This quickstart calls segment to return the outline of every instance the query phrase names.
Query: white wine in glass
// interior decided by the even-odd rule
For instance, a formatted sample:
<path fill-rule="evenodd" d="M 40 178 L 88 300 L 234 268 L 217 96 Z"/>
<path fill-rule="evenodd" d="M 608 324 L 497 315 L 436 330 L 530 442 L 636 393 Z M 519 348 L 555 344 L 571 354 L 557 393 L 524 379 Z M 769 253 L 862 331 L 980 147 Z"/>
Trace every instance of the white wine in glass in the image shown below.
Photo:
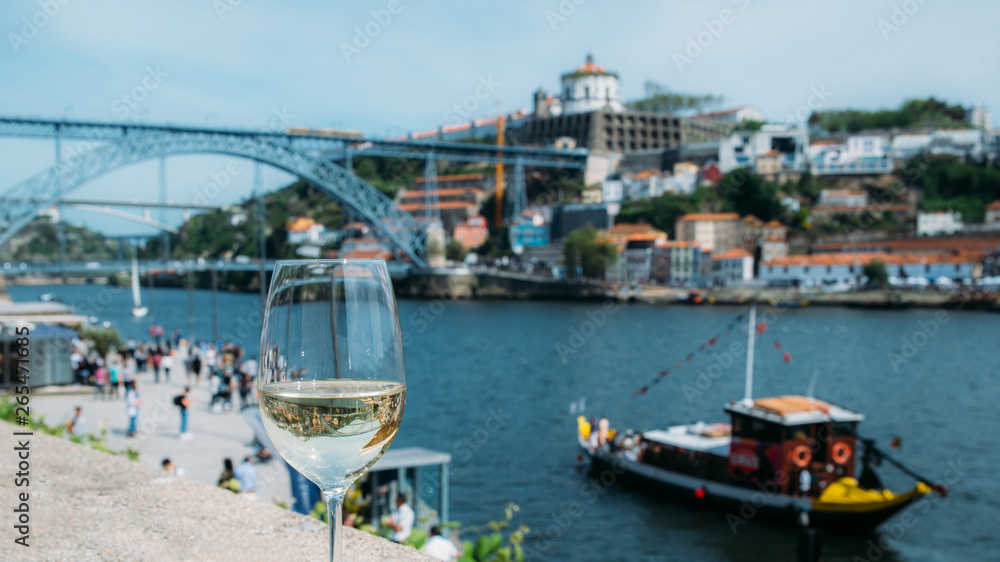
<path fill-rule="evenodd" d="M 277 262 L 269 291 L 262 334 L 258 391 L 263 424 L 278 453 L 293 467 L 320 487 L 327 502 L 330 521 L 330 561 L 342 561 L 341 516 L 343 496 L 353 481 L 364 474 L 388 448 L 399 429 L 405 404 L 406 387 L 402 340 L 391 282 L 383 260 L 301 260 Z"/>

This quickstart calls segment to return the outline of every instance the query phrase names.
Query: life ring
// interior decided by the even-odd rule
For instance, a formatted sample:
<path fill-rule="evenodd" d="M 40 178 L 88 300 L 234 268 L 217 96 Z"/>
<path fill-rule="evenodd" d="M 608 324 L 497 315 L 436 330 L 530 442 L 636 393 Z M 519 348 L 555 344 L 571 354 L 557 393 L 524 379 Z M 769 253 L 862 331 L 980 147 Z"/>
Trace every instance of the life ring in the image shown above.
<path fill-rule="evenodd" d="M 803 468 L 807 467 L 811 460 L 811 451 L 804 445 L 797 445 L 792 451 L 789 456 L 789 459 L 796 467 Z"/>
<path fill-rule="evenodd" d="M 832 446 L 831 455 L 833 461 L 838 464 L 845 464 L 849 459 L 852 452 L 850 446 L 843 442 L 837 442 Z"/>

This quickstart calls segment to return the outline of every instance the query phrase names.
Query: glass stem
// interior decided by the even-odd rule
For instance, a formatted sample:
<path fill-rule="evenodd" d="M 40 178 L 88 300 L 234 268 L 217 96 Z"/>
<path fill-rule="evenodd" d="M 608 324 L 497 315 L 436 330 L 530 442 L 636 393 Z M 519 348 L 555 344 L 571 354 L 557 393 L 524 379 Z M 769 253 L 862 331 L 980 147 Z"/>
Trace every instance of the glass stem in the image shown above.
<path fill-rule="evenodd" d="M 342 509 L 345 490 L 338 489 L 322 492 L 326 500 L 330 528 L 329 535 L 329 550 L 330 554 L 329 558 L 330 562 L 343 562 L 342 517 Z"/>

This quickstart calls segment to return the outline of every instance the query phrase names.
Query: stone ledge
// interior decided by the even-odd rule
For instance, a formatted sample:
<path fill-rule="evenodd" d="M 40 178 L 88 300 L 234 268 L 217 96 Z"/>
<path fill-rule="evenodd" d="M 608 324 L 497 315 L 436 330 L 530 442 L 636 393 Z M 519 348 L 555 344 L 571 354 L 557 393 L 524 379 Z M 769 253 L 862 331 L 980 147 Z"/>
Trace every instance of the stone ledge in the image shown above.
<path fill-rule="evenodd" d="M 36 433 L 30 437 L 30 486 L 15 488 L 14 481 L 18 467 L 16 426 L 0 421 L 0 432 L 4 435 L 0 449 L 0 507 L 0 560 L 327 560 L 327 527 L 318 521 L 263 502 L 257 502 L 199 482 L 168 476 L 160 471 L 62 439 Z M 432 560 L 420 552 L 348 527 L 344 530 L 346 559 L 350 561 Z M 29 548 L 15 544 L 13 509 L 18 505 L 17 494 L 29 492 L 30 520 Z"/>

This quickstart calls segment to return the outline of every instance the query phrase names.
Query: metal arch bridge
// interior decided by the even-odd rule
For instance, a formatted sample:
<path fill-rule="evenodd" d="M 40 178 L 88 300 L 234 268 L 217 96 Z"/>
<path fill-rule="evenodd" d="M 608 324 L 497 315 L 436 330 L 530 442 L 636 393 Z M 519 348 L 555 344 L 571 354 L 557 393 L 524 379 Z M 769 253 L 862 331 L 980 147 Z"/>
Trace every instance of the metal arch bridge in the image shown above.
<path fill-rule="evenodd" d="M 230 129 L 212 129 L 155 125 L 0 118 L 0 137 L 55 138 L 57 165 L 9 189 L 0 200 L 0 246 L 5 243 L 40 211 L 80 185 L 105 173 L 150 158 L 193 153 L 215 153 L 243 157 L 269 164 L 301 178 L 331 197 L 348 206 L 400 255 L 408 257 L 417 266 L 427 266 L 423 257 L 424 229 L 416 220 L 381 192 L 330 160 L 330 155 L 342 157 L 350 167 L 352 154 L 426 159 L 429 169 L 435 160 L 514 165 L 523 177 L 523 166 L 581 169 L 586 165 L 587 150 L 572 151 L 409 140 L 393 141 L 360 138 L 351 135 L 295 133 Z M 65 138 L 84 139 L 93 143 L 85 153 L 75 154 L 65 161 L 61 159 L 60 141 Z M 325 153 L 326 157 L 311 156 L 313 152 Z"/>
<path fill-rule="evenodd" d="M 61 197 L 84 183 L 113 170 L 145 160 L 162 156 L 197 153 L 214 153 L 243 157 L 269 164 L 301 178 L 328 195 L 348 206 L 391 246 L 419 266 L 423 266 L 423 230 L 412 216 L 398 208 L 392 200 L 373 187 L 337 165 L 268 138 L 254 135 L 233 135 L 208 131 L 176 131 L 163 134 L 138 134 L 125 136 L 116 142 L 105 143 L 82 154 L 75 160 L 64 161 L 11 188 L 6 195 L 31 195 L 31 201 L 4 201 L 0 213 L 0 245 L 6 242 L 21 228 L 28 224 L 37 212 L 57 202 Z"/>

